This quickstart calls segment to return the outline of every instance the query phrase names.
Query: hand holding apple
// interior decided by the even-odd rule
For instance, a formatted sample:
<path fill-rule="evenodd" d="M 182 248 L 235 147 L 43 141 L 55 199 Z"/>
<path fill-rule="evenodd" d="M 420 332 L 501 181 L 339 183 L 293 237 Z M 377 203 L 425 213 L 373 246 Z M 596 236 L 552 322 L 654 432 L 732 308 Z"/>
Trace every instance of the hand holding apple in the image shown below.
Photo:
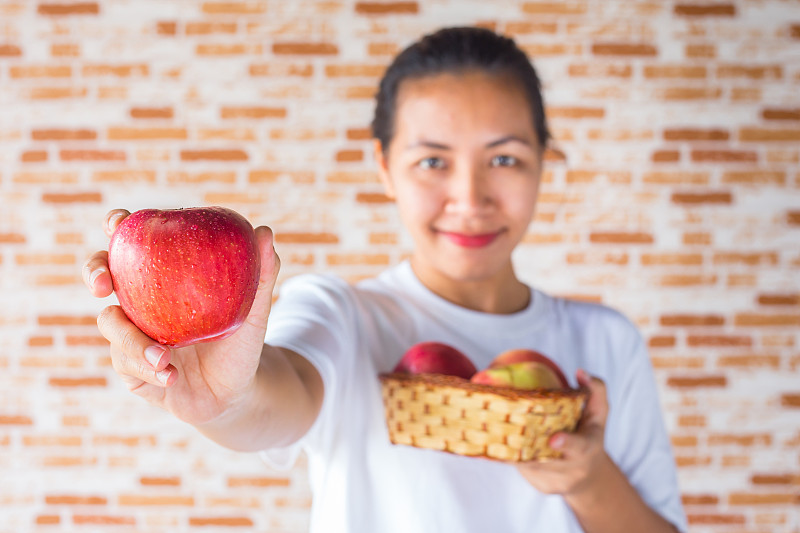
<path fill-rule="evenodd" d="M 222 207 L 166 210 L 147 209 L 138 211 L 127 217 L 114 232 L 109 247 L 108 264 L 116 293 L 123 311 L 141 330 L 160 343 L 175 347 L 227 337 L 240 326 L 250 310 L 258 284 L 260 269 L 260 259 L 254 232 L 248 221 L 236 212 Z"/>
<path fill-rule="evenodd" d="M 257 227 L 254 234 L 260 261 L 260 275 L 254 300 L 245 321 L 232 333 L 223 339 L 194 344 L 179 348 L 171 348 L 156 342 L 133 323 L 119 306 L 111 305 L 101 312 L 97 320 L 100 332 L 111 344 L 111 358 L 113 367 L 131 391 L 150 402 L 167 410 L 183 421 L 196 425 L 215 419 L 246 393 L 260 363 L 268 317 L 272 302 L 272 294 L 281 261 L 274 252 L 272 231 L 266 227 Z M 113 285 L 109 269 L 107 251 L 98 251 L 89 258 L 83 268 L 84 281 L 94 296 L 104 298 L 118 288 Z M 116 229 L 131 214 L 124 210 L 114 210 L 107 215 L 104 224 L 105 233 L 111 237 Z"/>

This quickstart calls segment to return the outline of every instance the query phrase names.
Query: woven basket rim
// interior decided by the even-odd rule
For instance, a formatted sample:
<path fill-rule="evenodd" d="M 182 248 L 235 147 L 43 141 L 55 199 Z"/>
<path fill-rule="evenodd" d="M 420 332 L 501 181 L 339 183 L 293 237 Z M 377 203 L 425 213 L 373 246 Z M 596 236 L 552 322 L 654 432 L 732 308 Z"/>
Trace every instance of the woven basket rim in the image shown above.
<path fill-rule="evenodd" d="M 415 374 L 393 372 L 389 373 L 379 373 L 380 382 L 394 381 L 409 385 L 416 384 L 422 384 L 437 387 L 451 387 L 474 393 L 481 393 L 494 394 L 511 400 L 557 398 L 588 396 L 588 391 L 586 387 L 562 389 L 546 389 L 524 390 L 503 386 L 498 386 L 474 383 L 466 379 L 456 376 L 426 373 Z"/>

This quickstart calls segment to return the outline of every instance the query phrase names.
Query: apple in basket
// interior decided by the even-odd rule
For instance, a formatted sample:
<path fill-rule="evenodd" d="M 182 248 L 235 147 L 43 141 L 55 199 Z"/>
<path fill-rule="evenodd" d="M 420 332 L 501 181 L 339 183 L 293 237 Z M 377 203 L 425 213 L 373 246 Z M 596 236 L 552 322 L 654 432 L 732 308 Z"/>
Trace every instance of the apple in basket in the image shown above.
<path fill-rule="evenodd" d="M 513 349 L 502 353 L 493 360 L 489 367 L 473 375 L 471 381 L 475 383 L 499 386 L 505 386 L 523 390 L 546 389 L 565 389 L 570 387 L 566 378 L 556 363 L 541 353 L 526 349 Z"/>
<path fill-rule="evenodd" d="M 469 380 L 478 370 L 469 358 L 456 348 L 440 342 L 421 342 L 408 349 L 394 368 L 394 372 L 399 373 L 419 374 L 423 373 L 438 374 L 456 376 Z"/>
<path fill-rule="evenodd" d="M 176 347 L 223 338 L 233 333 L 244 321 L 254 301 L 260 274 L 260 257 L 253 227 L 245 218 L 234 211 L 221 207 L 199 207 L 193 208 L 165 210 L 147 209 L 134 212 L 117 227 L 110 240 L 108 262 L 116 295 L 125 314 L 142 331 L 160 343 Z"/>

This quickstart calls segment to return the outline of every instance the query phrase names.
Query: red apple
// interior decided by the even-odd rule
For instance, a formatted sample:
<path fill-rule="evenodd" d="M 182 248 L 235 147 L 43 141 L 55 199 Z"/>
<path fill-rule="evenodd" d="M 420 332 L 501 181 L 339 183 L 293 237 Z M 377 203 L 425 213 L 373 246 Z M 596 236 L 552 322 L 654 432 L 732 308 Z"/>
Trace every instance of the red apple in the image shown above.
<path fill-rule="evenodd" d="M 536 362 L 544 364 L 552 370 L 558 378 L 562 385 L 562 388 L 568 388 L 569 386 L 567 379 L 558 365 L 548 357 L 539 352 L 528 349 L 511 349 L 502 353 L 495 358 L 489 366 L 489 369 L 507 366 L 512 364 L 526 362 Z"/>
<path fill-rule="evenodd" d="M 510 364 L 505 366 L 491 367 L 481 371 L 472 376 L 471 381 L 475 383 L 511 387 L 523 390 L 546 389 L 560 389 L 565 387 L 556 373 L 546 364 L 535 361 L 525 361 Z"/>
<path fill-rule="evenodd" d="M 115 290 L 121 307 L 130 320 L 147 335 L 160 343 L 175 347 L 224 338 L 233 333 L 244 321 L 252 305 L 258 285 L 260 270 L 260 258 L 253 228 L 245 218 L 232 210 L 220 207 L 198 207 L 172 210 L 145 209 L 131 214 L 118 226 L 110 241 L 108 263 Z"/>
<path fill-rule="evenodd" d="M 417 374 L 422 373 L 435 373 L 461 377 L 465 379 L 470 379 L 477 369 L 470 359 L 460 351 L 449 345 L 437 342 L 423 342 L 413 346 L 407 350 L 395 367 L 394 372 Z"/>

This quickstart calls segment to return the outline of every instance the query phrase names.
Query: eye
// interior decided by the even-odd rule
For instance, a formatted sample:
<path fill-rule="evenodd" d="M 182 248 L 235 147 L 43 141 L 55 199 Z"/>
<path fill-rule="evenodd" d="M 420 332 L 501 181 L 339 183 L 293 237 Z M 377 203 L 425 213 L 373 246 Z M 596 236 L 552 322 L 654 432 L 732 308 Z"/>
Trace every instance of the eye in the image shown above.
<path fill-rule="evenodd" d="M 491 162 L 491 166 L 496 167 L 512 167 L 518 165 L 518 160 L 516 157 L 507 155 L 497 155 L 492 158 Z"/>
<path fill-rule="evenodd" d="M 417 163 L 417 166 L 425 170 L 439 170 L 444 168 L 445 166 L 444 160 L 438 157 L 428 157 L 421 160 Z"/>

